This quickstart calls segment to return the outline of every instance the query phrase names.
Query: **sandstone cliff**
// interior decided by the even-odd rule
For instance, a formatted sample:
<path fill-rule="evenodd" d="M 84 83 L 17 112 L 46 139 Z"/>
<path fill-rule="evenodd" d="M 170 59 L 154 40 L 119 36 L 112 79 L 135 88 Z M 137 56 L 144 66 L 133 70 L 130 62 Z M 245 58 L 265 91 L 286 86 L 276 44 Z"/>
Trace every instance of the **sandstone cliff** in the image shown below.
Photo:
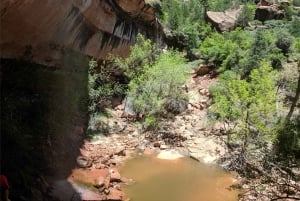
<path fill-rule="evenodd" d="M 162 30 L 155 17 L 153 8 L 142 0 L 42 0 L 25 0 L 21 1 L 15 0 L 2 0 L 0 5 L 1 15 L 1 40 L 0 42 L 1 58 L 11 58 L 24 59 L 49 66 L 60 66 L 64 54 L 70 50 L 101 59 L 104 59 L 108 53 L 123 55 L 128 54 L 129 46 L 135 41 L 137 32 L 141 32 L 146 36 L 158 41 L 162 38 Z"/>
<path fill-rule="evenodd" d="M 103 59 L 110 53 L 122 55 L 128 54 L 130 45 L 135 42 L 137 33 L 141 33 L 158 42 L 162 39 L 162 28 L 155 18 L 154 9 L 142 0 L 1 0 L 0 7 L 0 80 L 1 124 L 0 128 L 1 138 L 0 142 L 1 152 L 1 171 L 7 175 L 12 185 L 10 196 L 11 200 L 26 200 L 33 201 L 48 200 L 50 186 L 54 179 L 66 179 L 76 164 L 75 158 L 79 155 L 87 124 L 88 94 L 88 56 Z"/>

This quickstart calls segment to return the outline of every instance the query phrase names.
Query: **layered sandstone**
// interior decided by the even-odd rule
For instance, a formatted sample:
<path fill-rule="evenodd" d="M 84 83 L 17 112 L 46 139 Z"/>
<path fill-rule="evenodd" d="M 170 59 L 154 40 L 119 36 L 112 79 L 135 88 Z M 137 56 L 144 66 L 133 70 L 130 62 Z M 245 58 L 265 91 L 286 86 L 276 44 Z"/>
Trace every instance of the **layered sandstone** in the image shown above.
<path fill-rule="evenodd" d="M 162 31 L 160 26 L 157 22 L 154 13 L 154 9 L 142 0 L 133 0 L 135 1 L 124 0 L 28 0 L 21 1 L 15 0 L 3 0 L 0 5 L 1 13 L 1 40 L 0 42 L 1 58 L 9 58 L 24 59 L 49 66 L 60 66 L 65 54 L 70 51 L 79 52 L 86 55 L 100 59 L 104 59 L 108 53 L 123 55 L 128 54 L 129 46 L 135 41 L 137 33 L 140 32 L 149 37 L 156 40 L 160 40 Z"/>

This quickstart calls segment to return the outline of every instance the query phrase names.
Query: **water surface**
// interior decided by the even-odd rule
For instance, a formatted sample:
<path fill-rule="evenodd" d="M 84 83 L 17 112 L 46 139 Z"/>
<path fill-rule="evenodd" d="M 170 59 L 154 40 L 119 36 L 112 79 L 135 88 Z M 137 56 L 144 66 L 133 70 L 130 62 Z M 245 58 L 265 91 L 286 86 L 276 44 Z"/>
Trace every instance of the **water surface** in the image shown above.
<path fill-rule="evenodd" d="M 159 159 L 153 156 L 138 156 L 129 160 L 125 164 L 120 170 L 122 176 L 134 179 L 136 183 L 129 186 L 125 186 L 125 192 L 132 201 L 233 201 L 237 200 L 238 191 L 228 189 L 232 185 L 234 181 L 233 175 L 227 173 L 214 166 L 203 164 L 188 158 L 182 158 L 174 160 L 165 160 Z"/>

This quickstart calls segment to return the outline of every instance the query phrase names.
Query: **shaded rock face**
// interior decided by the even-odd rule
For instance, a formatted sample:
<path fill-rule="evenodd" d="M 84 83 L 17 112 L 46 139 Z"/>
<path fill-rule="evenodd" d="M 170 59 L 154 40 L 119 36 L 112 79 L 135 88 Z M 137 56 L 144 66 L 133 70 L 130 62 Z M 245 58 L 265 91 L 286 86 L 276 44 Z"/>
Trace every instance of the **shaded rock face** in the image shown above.
<path fill-rule="evenodd" d="M 277 4 L 273 4 L 267 1 L 263 0 L 261 0 L 257 5 L 257 7 L 255 11 L 255 19 L 256 19 L 263 22 L 268 20 L 279 19 L 283 19 L 284 17 L 284 12 L 283 8 L 279 5 Z M 285 2 L 280 3 L 283 5 Z"/>
<path fill-rule="evenodd" d="M 49 66 L 60 66 L 62 61 L 63 55 L 70 50 L 100 59 L 104 59 L 108 53 L 117 54 L 123 56 L 129 53 L 129 45 L 134 44 L 138 31 L 149 37 L 157 41 L 161 39 L 162 34 L 161 27 L 156 20 L 154 13 L 154 9 L 142 0 L 136 0 L 132 1 L 126 0 L 49 0 L 42 1 L 38 0 L 20 1 L 3 0 L 0 5 L 1 13 L 1 39 L 0 44 L 1 54 L 1 58 L 10 58 L 25 59 Z"/>
<path fill-rule="evenodd" d="M 218 30 L 222 32 L 229 31 L 233 29 L 237 26 L 237 21 L 238 17 L 241 13 L 243 6 L 238 7 L 240 8 L 227 10 L 224 12 L 219 12 L 207 11 L 207 15 L 208 19 Z"/>
<path fill-rule="evenodd" d="M 76 158 L 79 154 L 79 148 L 82 144 L 87 124 L 88 94 L 87 87 L 87 61 L 81 53 L 69 53 L 64 55 L 63 61 L 65 62 L 63 68 L 56 68 L 13 59 L 0 59 L 1 85 L 0 103 L 1 105 L 1 124 L 0 128 L 1 138 L 0 142 L 1 152 L 0 162 L 1 166 L 1 172 L 7 175 L 12 188 L 10 190 L 10 200 L 40 201 L 38 200 L 48 200 L 43 198 L 48 188 L 44 179 L 43 175 L 54 177 L 65 178 L 70 174 L 70 170 L 76 166 Z M 42 198 L 33 198 L 42 193 Z M 40 193 L 34 193 L 38 189 Z"/>
<path fill-rule="evenodd" d="M 110 53 L 124 56 L 129 53 L 129 46 L 135 42 L 137 33 L 141 33 L 157 42 L 162 38 L 162 29 L 155 17 L 153 8 L 148 5 L 142 0 L 25 0 L 2 0 L 0 4 L 0 72 L 1 90 L 0 94 L 1 110 L 1 133 L 1 171 L 7 175 L 12 185 L 10 196 L 12 200 L 46 200 L 45 196 L 48 191 L 46 184 L 50 179 L 43 183 L 43 176 L 62 179 L 67 178 L 73 168 L 77 166 L 79 161 L 83 166 L 90 166 L 90 161 L 80 157 L 77 161 L 87 125 L 88 95 L 88 57 L 94 57 L 100 60 L 105 58 Z M 32 193 L 38 189 L 39 193 Z"/>

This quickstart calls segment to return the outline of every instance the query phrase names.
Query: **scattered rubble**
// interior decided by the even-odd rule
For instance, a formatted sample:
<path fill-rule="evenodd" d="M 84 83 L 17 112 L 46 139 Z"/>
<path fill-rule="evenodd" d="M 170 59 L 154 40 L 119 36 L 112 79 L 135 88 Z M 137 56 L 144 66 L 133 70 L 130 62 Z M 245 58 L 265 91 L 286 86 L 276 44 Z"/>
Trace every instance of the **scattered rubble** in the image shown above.
<path fill-rule="evenodd" d="M 117 169 L 128 158 L 137 151 L 144 155 L 158 154 L 162 158 L 177 158 L 185 155 L 202 162 L 213 163 L 221 156 L 225 153 L 224 144 L 215 136 L 211 136 L 207 137 L 212 130 L 212 126 L 205 125 L 207 118 L 207 110 L 211 103 L 211 97 L 209 91 L 209 86 L 217 80 L 207 73 L 192 77 L 186 87 L 187 87 L 186 93 L 190 98 L 186 111 L 174 117 L 174 119 L 169 121 L 163 121 L 160 131 L 142 131 L 141 126 L 134 124 L 124 117 L 124 106 L 119 106 L 114 110 L 110 111 L 113 117 L 103 120 L 107 126 L 108 133 L 96 135 L 90 139 L 85 141 L 80 151 L 81 155 L 77 159 L 78 168 L 69 179 L 74 183 L 79 182 L 89 184 L 98 194 L 101 198 L 93 199 L 102 201 L 109 200 L 124 201 L 128 199 L 122 191 L 122 185 L 131 185 L 135 182 L 129 178 L 123 178 L 120 174 Z"/>

